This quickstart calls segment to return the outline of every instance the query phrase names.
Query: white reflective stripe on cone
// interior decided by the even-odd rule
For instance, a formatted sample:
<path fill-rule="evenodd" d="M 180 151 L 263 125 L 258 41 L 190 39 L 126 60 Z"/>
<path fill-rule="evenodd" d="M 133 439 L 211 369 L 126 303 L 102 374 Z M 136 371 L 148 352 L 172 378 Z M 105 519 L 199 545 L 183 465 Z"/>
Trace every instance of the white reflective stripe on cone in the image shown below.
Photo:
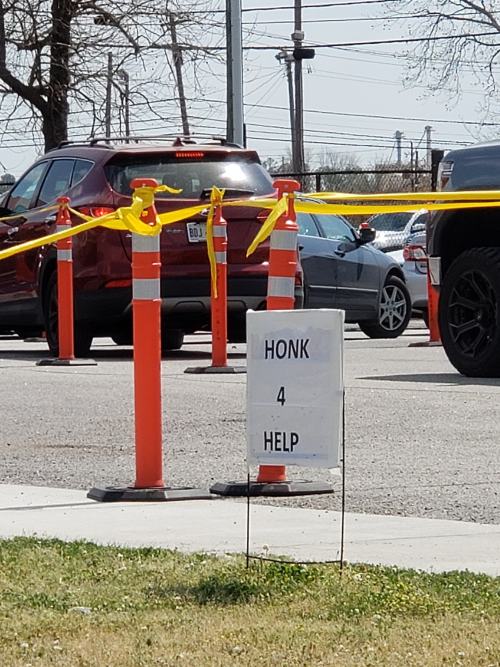
<path fill-rule="evenodd" d="M 70 249 L 57 249 L 57 260 L 60 261 L 71 261 L 72 259 L 72 250 Z"/>
<path fill-rule="evenodd" d="M 269 276 L 268 281 L 268 290 L 267 295 L 277 297 L 295 297 L 295 279 L 290 277 L 277 277 Z"/>
<path fill-rule="evenodd" d="M 281 250 L 295 250 L 297 243 L 297 233 L 293 231 L 278 230 L 274 230 L 271 235 L 270 245 L 272 249 Z"/>
<path fill-rule="evenodd" d="M 160 298 L 160 281 L 156 279 L 133 279 L 133 299 L 140 300 L 155 300 Z"/>
<path fill-rule="evenodd" d="M 149 236 L 132 233 L 132 252 L 136 253 L 159 252 L 160 246 L 160 235 L 153 236 Z"/>
<path fill-rule="evenodd" d="M 223 263 L 227 263 L 227 252 L 217 251 L 215 253 L 216 262 L 220 264 Z"/>
<path fill-rule="evenodd" d="M 56 232 L 60 232 L 67 231 L 71 226 L 71 224 L 69 223 L 67 224 L 57 224 L 56 227 Z"/>
<path fill-rule="evenodd" d="M 213 228 L 213 237 L 224 238 L 227 236 L 226 227 L 227 226 L 214 225 Z"/>

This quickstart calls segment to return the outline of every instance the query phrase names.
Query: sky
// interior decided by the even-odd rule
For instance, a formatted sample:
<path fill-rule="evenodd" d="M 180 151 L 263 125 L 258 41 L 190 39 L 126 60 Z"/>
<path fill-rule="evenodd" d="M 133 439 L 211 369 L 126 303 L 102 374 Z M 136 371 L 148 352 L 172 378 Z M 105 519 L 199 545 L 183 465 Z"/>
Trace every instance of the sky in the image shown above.
<path fill-rule="evenodd" d="M 419 150 L 421 162 L 425 157 L 424 126 L 432 126 L 433 147 L 448 149 L 492 137 L 492 131 L 473 124 L 484 119 L 485 96 L 466 70 L 463 74 L 462 95 L 450 103 L 451 93 L 446 90 L 431 94 L 423 84 L 404 84 L 405 62 L 401 45 L 387 44 L 338 48 L 317 48 L 315 60 L 304 62 L 304 117 L 306 158 L 312 168 L 319 165 L 321 152 L 328 151 L 349 155 L 364 167 L 395 157 L 394 132 L 403 131 L 403 152 L 408 157 L 411 143 Z M 248 145 L 258 151 L 262 159 L 288 157 L 290 149 L 289 137 L 288 94 L 284 67 L 276 60 L 277 49 L 245 49 L 244 82 Z M 394 18 L 405 13 L 396 2 L 391 3 L 391 16 L 376 4 L 336 5 L 347 0 L 303 0 L 303 26 L 306 43 L 339 43 L 400 38 L 415 30 L 417 19 Z M 194 93 L 189 62 L 185 67 L 190 118 L 193 133 L 223 135 L 225 130 L 225 73 L 223 62 L 198 70 L 204 93 Z M 293 0 L 277 0 L 272 5 L 264 0 L 243 0 L 244 47 L 290 46 L 293 27 Z M 43 150 L 40 137 L 33 139 L 30 122 L 24 121 L 13 126 L 19 131 L 0 140 L 0 176 L 2 168 L 18 177 Z M 139 134 L 175 132 L 180 130 L 179 113 L 175 102 L 170 101 L 167 87 L 163 90 L 160 82 L 154 89 L 155 110 L 170 120 L 162 122 L 150 115 L 143 105 L 132 108 L 132 132 Z M 161 52 L 147 63 L 147 71 L 130 68 L 131 88 L 139 89 L 152 72 L 167 81 L 171 75 Z M 70 136 L 78 139 L 87 135 L 91 120 L 87 114 L 72 114 Z M 211 43 L 222 44 L 224 39 L 224 14 L 213 14 Z M 114 100 L 114 131 L 119 132 L 118 100 Z M 214 7 L 222 10 L 224 5 L 214 0 Z"/>

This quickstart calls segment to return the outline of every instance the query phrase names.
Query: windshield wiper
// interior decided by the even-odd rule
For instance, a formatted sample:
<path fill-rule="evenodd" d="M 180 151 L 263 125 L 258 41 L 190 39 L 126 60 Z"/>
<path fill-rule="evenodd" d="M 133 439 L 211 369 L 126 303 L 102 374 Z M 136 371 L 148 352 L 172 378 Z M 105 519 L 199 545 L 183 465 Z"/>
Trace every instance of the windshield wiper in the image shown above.
<path fill-rule="evenodd" d="M 232 188 L 224 188 L 225 192 L 224 197 L 232 197 L 241 195 L 244 196 L 251 196 L 255 194 L 255 191 L 246 189 Z M 211 188 L 206 188 L 201 191 L 200 198 L 202 200 L 210 198 Z"/>

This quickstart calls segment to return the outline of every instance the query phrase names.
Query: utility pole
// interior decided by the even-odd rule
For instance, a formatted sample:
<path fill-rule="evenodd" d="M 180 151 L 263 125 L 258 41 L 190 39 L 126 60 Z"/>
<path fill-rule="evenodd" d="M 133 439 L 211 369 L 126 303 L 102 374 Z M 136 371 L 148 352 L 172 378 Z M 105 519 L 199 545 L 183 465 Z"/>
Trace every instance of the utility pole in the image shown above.
<path fill-rule="evenodd" d="M 276 57 L 279 62 L 285 64 L 288 87 L 289 105 L 291 140 L 291 149 L 293 170 L 295 170 L 296 162 L 296 138 L 295 113 L 294 92 L 292 70 L 292 63 L 294 60 L 293 54 L 284 48 Z"/>
<path fill-rule="evenodd" d="M 127 71 L 122 69 L 118 71 L 118 75 L 123 79 L 124 83 L 124 89 L 123 93 L 124 103 L 124 112 L 125 134 L 127 138 L 130 136 L 130 94 L 129 75 Z M 127 141 L 128 144 L 128 138 Z"/>
<path fill-rule="evenodd" d="M 227 141 L 244 146 L 245 141 L 244 132 L 243 80 L 242 19 L 242 13 L 241 0 L 226 0 L 226 50 L 227 72 Z"/>
<path fill-rule="evenodd" d="M 111 52 L 108 53 L 107 76 L 106 90 L 105 111 L 105 135 L 110 138 L 111 135 L 111 116 L 112 96 L 113 74 L 113 56 Z"/>
<path fill-rule="evenodd" d="M 402 132 L 398 130 L 395 134 L 396 145 L 397 161 L 397 166 L 401 167 L 402 161 L 402 138 L 403 134 Z"/>
<path fill-rule="evenodd" d="M 431 135 L 432 127 L 428 125 L 425 127 L 426 141 L 426 147 L 427 165 L 430 170 L 432 163 L 432 144 Z"/>
<path fill-rule="evenodd" d="M 295 87 L 295 152 L 294 171 L 300 173 L 304 172 L 304 148 L 303 125 L 303 93 L 302 70 L 302 58 L 295 57 L 294 79 Z M 294 0 L 294 31 L 292 35 L 295 53 L 299 53 L 302 48 L 302 43 L 304 38 L 304 34 L 302 30 L 302 0 Z"/>
<path fill-rule="evenodd" d="M 175 16 L 173 12 L 169 12 L 168 15 L 171 40 L 172 56 L 176 75 L 176 82 L 177 86 L 183 133 L 186 137 L 190 135 L 190 130 L 188 118 L 186 101 L 184 88 L 182 68 L 183 64 L 182 51 L 179 47 L 177 39 Z"/>

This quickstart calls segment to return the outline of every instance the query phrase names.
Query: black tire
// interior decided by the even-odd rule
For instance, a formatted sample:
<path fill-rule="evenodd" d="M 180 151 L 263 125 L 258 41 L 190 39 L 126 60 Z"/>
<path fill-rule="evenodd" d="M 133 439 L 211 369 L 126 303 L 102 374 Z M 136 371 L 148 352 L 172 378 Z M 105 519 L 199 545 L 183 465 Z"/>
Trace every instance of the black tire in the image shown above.
<path fill-rule="evenodd" d="M 45 289 L 43 303 L 43 312 L 48 346 L 51 353 L 54 357 L 58 357 L 59 353 L 58 328 L 58 306 L 57 283 L 57 274 L 55 272 L 50 275 Z M 92 344 L 93 336 L 90 330 L 85 326 L 81 324 L 75 323 L 74 338 L 74 353 L 76 358 L 84 358 L 89 356 L 90 349 Z"/>
<path fill-rule="evenodd" d="M 237 319 L 236 321 L 228 323 L 228 343 L 246 343 L 246 319 Z"/>
<path fill-rule="evenodd" d="M 184 331 L 179 329 L 162 329 L 161 340 L 162 351 L 168 351 L 181 349 L 183 344 L 184 338 Z"/>
<path fill-rule="evenodd" d="M 500 377 L 500 248 L 474 248 L 464 252 L 456 258 L 445 275 L 441 289 L 439 307 L 439 324 L 442 343 L 449 360 L 461 374 L 472 377 Z"/>
<path fill-rule="evenodd" d="M 397 276 L 392 275 L 387 278 L 382 291 L 379 309 L 379 318 L 375 321 L 359 323 L 360 328 L 365 334 L 371 338 L 385 338 L 392 339 L 401 335 L 406 329 L 411 316 L 411 298 L 405 283 Z"/>

